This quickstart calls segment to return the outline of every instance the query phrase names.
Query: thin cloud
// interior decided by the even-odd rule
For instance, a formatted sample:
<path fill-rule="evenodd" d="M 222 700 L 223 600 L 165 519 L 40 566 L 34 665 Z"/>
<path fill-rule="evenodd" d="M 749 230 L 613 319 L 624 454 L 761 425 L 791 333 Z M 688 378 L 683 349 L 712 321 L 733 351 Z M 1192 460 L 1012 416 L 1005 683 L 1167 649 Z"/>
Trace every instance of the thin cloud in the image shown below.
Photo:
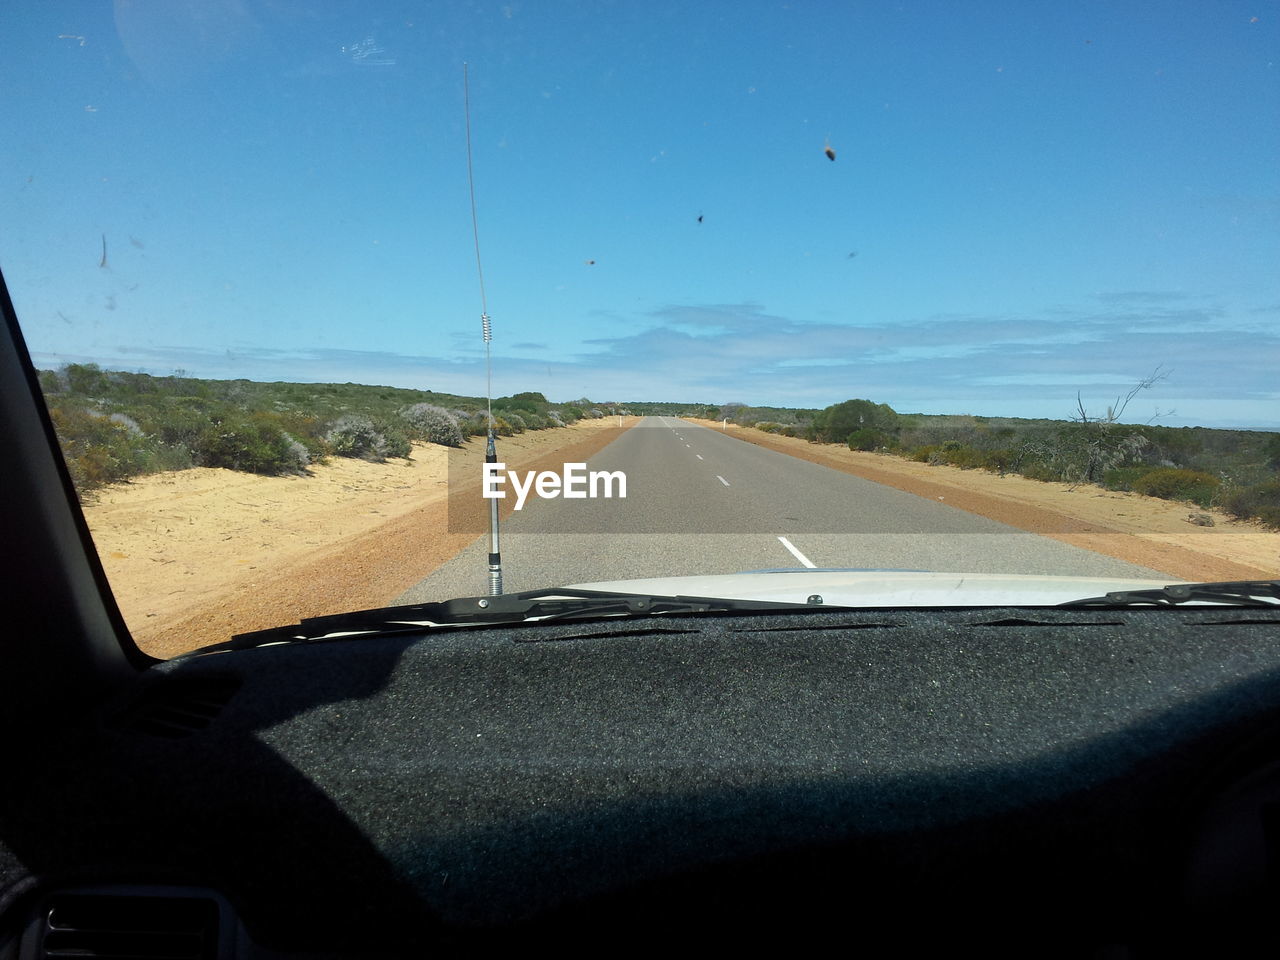
<path fill-rule="evenodd" d="M 539 358 L 494 355 L 494 393 L 539 390 L 556 399 L 609 396 L 631 399 L 736 398 L 753 404 L 820 407 L 854 396 L 866 396 L 904 411 L 1062 418 L 1071 415 L 1078 391 L 1088 404 L 1109 403 L 1159 364 L 1174 374 L 1148 392 L 1131 408 L 1139 420 L 1172 407 L 1189 423 L 1280 427 L 1280 415 L 1274 415 L 1275 369 L 1280 368 L 1280 334 L 1247 311 L 1230 317 L 1217 305 L 1179 305 L 1171 299 L 1142 306 L 1135 297 L 1104 310 L 1055 307 L 1032 316 L 937 315 L 909 323 L 848 325 L 802 321 L 771 313 L 758 303 L 668 305 L 635 318 L 626 333 L 581 340 L 569 352 L 553 343 L 517 342 L 512 351 L 539 351 Z M 241 349 L 230 357 L 223 351 L 184 347 L 121 348 L 115 356 L 94 358 L 107 365 L 165 373 L 180 366 L 201 376 L 372 382 L 478 395 L 484 390 L 484 358 L 475 337 L 458 333 L 444 340 L 440 356 L 339 349 Z"/>

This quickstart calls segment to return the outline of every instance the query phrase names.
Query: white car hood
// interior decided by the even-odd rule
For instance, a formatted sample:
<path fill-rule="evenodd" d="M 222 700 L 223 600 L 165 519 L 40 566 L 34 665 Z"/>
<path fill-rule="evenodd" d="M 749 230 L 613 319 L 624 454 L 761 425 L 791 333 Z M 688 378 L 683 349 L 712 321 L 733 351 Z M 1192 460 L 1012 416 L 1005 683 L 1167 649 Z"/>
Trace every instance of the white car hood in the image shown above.
<path fill-rule="evenodd" d="M 1117 591 L 1158 588 L 1185 581 L 991 574 L 861 570 L 797 570 L 793 571 L 765 571 L 720 575 L 640 579 L 574 584 L 574 588 L 668 596 L 684 596 L 803 603 L 859 607 L 921 607 L 1054 605 Z"/>

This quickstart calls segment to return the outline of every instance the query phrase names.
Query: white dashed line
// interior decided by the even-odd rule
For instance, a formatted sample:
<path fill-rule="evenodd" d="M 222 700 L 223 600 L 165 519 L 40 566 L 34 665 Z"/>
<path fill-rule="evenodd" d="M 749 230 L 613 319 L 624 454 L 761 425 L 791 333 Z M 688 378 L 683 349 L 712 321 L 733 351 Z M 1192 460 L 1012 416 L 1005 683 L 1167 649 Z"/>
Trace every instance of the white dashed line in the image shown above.
<path fill-rule="evenodd" d="M 806 568 L 815 569 L 815 565 L 805 556 L 784 536 L 778 536 L 778 539 L 789 552 Z"/>
<path fill-rule="evenodd" d="M 703 457 L 700 455 L 695 455 L 699 460 L 703 460 Z"/>
<path fill-rule="evenodd" d="M 727 487 L 730 486 L 729 482 L 721 476 L 717 475 L 717 479 L 724 485 Z"/>

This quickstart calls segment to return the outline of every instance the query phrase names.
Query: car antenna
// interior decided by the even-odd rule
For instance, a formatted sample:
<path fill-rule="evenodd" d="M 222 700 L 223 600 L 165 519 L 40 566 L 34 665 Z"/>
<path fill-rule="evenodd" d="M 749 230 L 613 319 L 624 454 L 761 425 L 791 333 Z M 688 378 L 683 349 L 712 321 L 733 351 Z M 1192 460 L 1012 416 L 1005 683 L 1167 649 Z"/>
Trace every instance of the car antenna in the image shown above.
<path fill-rule="evenodd" d="M 474 179 L 472 167 L 472 151 L 469 98 L 468 65 L 464 61 L 464 108 L 466 123 L 467 162 L 473 232 L 482 311 L 481 315 L 483 340 L 485 348 L 487 420 L 486 464 L 497 464 L 494 422 L 492 411 L 492 387 L 490 345 L 492 338 L 491 320 L 488 314 L 479 241 L 475 199 Z M 490 596 L 500 596 L 503 592 L 500 547 L 498 502 L 496 498 L 489 498 L 489 540 L 488 567 Z"/>

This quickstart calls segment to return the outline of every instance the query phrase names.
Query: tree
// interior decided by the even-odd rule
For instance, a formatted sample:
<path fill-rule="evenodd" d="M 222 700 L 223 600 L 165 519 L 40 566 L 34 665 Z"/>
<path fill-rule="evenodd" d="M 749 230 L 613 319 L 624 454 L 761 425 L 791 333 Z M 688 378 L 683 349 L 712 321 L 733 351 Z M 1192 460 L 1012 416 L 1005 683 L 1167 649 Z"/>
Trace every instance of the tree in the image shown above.
<path fill-rule="evenodd" d="M 854 432 L 869 430 L 884 434 L 892 433 L 898 427 L 898 415 L 888 404 L 877 404 L 867 399 L 852 399 L 827 407 L 814 416 L 811 427 L 812 438 L 820 442 L 846 443 Z"/>
<path fill-rule="evenodd" d="M 1169 373 L 1157 367 L 1152 373 L 1138 381 L 1125 395 L 1117 397 L 1101 414 L 1089 412 L 1078 391 L 1076 411 L 1070 418 L 1074 426 L 1061 429 L 1053 439 L 1028 445 L 1027 452 L 1046 460 L 1068 483 L 1100 482 L 1105 472 L 1120 466 L 1135 456 L 1149 444 L 1151 440 L 1139 429 L 1127 428 L 1119 422 L 1131 401 L 1141 392 L 1166 379 Z M 1158 411 L 1151 419 L 1166 415 Z"/>

